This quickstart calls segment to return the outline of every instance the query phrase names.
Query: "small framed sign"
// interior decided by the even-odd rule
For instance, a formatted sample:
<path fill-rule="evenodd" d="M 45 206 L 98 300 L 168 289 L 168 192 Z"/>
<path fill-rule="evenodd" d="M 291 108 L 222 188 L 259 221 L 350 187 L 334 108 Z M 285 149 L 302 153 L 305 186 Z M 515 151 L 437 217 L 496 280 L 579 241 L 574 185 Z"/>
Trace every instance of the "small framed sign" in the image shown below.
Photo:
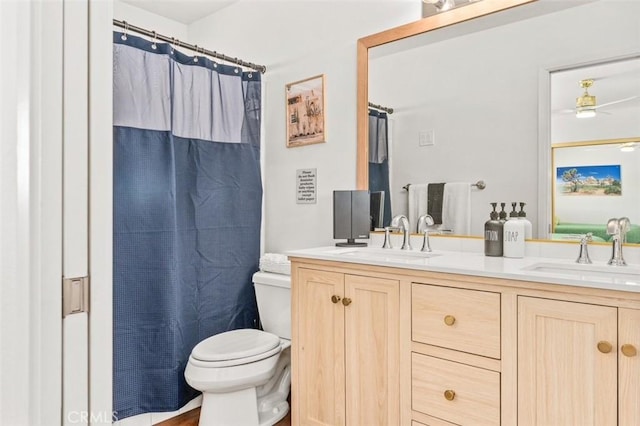
<path fill-rule="evenodd" d="M 316 192 L 317 194 L 316 179 L 317 174 L 315 168 L 311 169 L 298 169 L 296 172 L 296 186 L 297 190 L 296 199 L 296 204 L 316 204 Z"/>

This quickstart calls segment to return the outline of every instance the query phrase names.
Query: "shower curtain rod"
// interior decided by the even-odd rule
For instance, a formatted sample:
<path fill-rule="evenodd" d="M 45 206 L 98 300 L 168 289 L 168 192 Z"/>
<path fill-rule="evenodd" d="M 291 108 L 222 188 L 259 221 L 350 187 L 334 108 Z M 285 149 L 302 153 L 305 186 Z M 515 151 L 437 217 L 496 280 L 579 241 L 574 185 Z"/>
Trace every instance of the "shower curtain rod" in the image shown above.
<path fill-rule="evenodd" d="M 124 32 L 131 31 L 153 38 L 157 40 L 161 40 L 169 43 L 176 48 L 183 47 L 193 51 L 197 54 L 203 54 L 235 64 L 255 70 L 261 73 L 266 73 L 266 66 L 244 61 L 237 58 L 233 58 L 220 53 L 180 41 L 177 39 L 160 34 L 153 31 L 132 25 L 125 21 L 113 19 L 113 25 L 124 29 Z"/>
<path fill-rule="evenodd" d="M 389 107 L 386 107 L 369 102 L 368 105 L 371 108 L 377 109 L 388 113 L 391 114 L 394 112 L 394 109 Z"/>

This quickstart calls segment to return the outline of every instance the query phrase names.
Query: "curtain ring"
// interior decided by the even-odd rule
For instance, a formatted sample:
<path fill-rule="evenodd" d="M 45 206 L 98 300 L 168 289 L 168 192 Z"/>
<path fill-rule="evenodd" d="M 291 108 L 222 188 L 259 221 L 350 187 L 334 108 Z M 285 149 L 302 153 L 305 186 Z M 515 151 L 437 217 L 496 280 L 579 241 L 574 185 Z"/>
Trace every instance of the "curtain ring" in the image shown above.
<path fill-rule="evenodd" d="M 175 42 L 175 38 L 173 37 L 171 37 L 171 41 L 172 40 L 169 45 L 170 45 L 170 54 L 173 54 L 174 52 L 174 46 L 173 46 Z"/>
<path fill-rule="evenodd" d="M 249 72 L 248 74 L 248 78 L 250 78 L 251 80 L 252 76 L 252 72 Z"/>
<path fill-rule="evenodd" d="M 127 39 L 127 33 L 129 28 L 129 24 L 125 21 L 123 21 L 124 27 L 124 31 L 122 35 L 121 34 L 121 39 L 124 41 L 128 40 Z"/>
<path fill-rule="evenodd" d="M 195 45 L 195 54 L 193 58 L 193 60 L 196 64 L 198 61 L 198 56 L 197 58 L 198 51 L 198 47 L 199 46 Z"/>
<path fill-rule="evenodd" d="M 239 70 L 237 66 L 236 66 L 234 70 L 234 71 L 236 74 L 239 73 Z M 235 58 L 234 59 L 235 63 L 237 64 L 239 62 L 237 57 Z"/>
<path fill-rule="evenodd" d="M 156 31 L 152 31 L 153 35 L 153 41 L 151 46 L 153 50 L 156 50 L 157 48 L 157 43 L 156 45 L 157 39 L 157 35 Z"/>

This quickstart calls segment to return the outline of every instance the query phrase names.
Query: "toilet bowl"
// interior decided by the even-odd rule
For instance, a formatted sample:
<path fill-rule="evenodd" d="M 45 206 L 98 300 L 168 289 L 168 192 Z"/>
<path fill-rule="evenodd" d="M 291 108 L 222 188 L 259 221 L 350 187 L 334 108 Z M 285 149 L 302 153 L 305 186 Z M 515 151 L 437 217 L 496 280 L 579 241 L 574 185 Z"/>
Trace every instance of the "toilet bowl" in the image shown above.
<path fill-rule="evenodd" d="M 185 372 L 185 379 L 189 385 L 203 393 L 199 425 L 204 426 L 270 426 L 282 419 L 289 411 L 288 396 L 291 382 L 290 361 L 290 276 L 259 272 L 253 275 L 260 315 L 265 331 L 250 329 L 233 330 L 209 337 L 193 348 Z"/>

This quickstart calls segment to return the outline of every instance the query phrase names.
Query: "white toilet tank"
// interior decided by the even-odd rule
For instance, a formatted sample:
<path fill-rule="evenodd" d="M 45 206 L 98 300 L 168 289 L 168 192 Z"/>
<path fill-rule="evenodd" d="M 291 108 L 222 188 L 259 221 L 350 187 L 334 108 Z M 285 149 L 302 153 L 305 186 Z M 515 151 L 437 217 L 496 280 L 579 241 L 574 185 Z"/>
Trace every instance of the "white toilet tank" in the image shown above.
<path fill-rule="evenodd" d="M 287 275 L 258 271 L 253 276 L 253 280 L 260 319 L 264 330 L 285 339 L 291 340 L 291 277 Z"/>

